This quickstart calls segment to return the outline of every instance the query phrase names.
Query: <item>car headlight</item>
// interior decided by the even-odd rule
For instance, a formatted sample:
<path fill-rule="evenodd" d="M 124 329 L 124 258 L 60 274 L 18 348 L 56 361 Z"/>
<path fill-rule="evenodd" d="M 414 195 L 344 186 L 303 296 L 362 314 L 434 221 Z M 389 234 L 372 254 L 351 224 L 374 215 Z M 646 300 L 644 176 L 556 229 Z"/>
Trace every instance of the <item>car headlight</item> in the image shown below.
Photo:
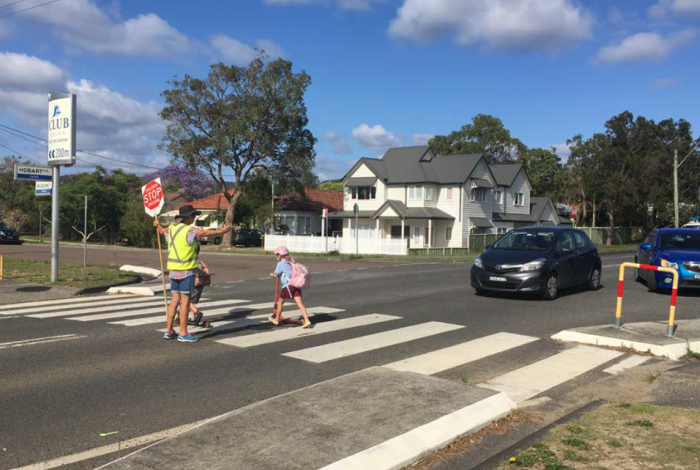
<path fill-rule="evenodd" d="M 475 258 L 474 263 L 474 265 L 479 268 L 483 268 L 483 265 L 480 254 Z"/>
<path fill-rule="evenodd" d="M 0 232 L 0 236 L 5 236 L 6 235 L 5 232 L 1 231 Z"/>
<path fill-rule="evenodd" d="M 677 270 L 679 269 L 679 267 L 677 263 L 668 261 L 664 259 L 661 259 L 660 261 L 660 265 L 667 268 Z"/>
<path fill-rule="evenodd" d="M 533 271 L 541 269 L 544 265 L 546 261 L 547 260 L 542 258 L 530 262 L 523 265 L 520 269 L 521 272 Z"/>

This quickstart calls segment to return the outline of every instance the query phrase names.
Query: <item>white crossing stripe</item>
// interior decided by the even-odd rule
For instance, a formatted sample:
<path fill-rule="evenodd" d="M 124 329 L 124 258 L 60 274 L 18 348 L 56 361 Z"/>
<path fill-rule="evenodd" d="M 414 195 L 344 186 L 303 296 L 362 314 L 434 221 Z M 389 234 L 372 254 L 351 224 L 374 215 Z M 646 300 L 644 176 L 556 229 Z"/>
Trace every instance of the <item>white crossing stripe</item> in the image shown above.
<path fill-rule="evenodd" d="M 146 301 L 143 297 L 138 299 L 129 299 L 130 302 L 121 302 L 115 306 L 110 305 L 97 307 L 82 308 L 55 311 L 51 309 L 44 308 L 40 309 L 45 313 L 36 313 L 25 316 L 35 318 L 54 318 L 85 314 L 90 313 L 109 311 L 113 311 L 123 305 L 123 310 L 146 307 L 150 307 L 159 304 L 163 305 L 163 299 L 154 299 Z M 137 300 L 140 303 L 132 303 Z"/>
<path fill-rule="evenodd" d="M 28 302 L 15 304 L 9 304 L 0 306 L 0 315 L 12 315 L 20 313 L 31 313 L 34 311 L 41 311 L 50 308 L 67 308 L 56 306 L 68 304 L 69 308 L 72 304 L 76 304 L 106 300 L 117 300 L 124 302 L 128 299 L 134 299 L 130 301 L 144 300 L 143 296 L 136 297 L 132 295 L 102 295 L 104 296 L 81 297 L 43 301 Z M 35 310 L 29 310 L 33 307 L 40 307 Z"/>
<path fill-rule="evenodd" d="M 384 367 L 399 371 L 411 372 L 426 375 L 431 375 L 471 362 L 521 346 L 538 340 L 539 338 L 502 332 L 464 343 L 385 365 Z"/>
<path fill-rule="evenodd" d="M 202 311 L 205 315 L 205 319 L 209 319 L 211 315 L 227 314 L 239 310 L 259 310 L 274 307 L 274 302 L 270 302 L 268 303 L 254 304 L 216 309 Z M 159 323 L 165 321 L 165 313 L 161 314 L 161 315 L 121 321 L 109 322 L 110 324 L 126 326 L 136 326 Z M 207 304 L 198 304 L 198 307 L 205 307 Z M 151 314 L 156 312 L 147 312 Z"/>
<path fill-rule="evenodd" d="M 60 341 L 71 340 L 83 338 L 87 336 L 72 334 L 63 335 L 48 337 L 36 338 L 25 340 L 11 342 L 5 343 L 0 343 L 0 350 L 4 349 L 27 346 L 38 344 L 50 343 Z"/>
<path fill-rule="evenodd" d="M 621 352 L 587 346 L 577 346 L 540 361 L 511 372 L 479 385 L 478 386 L 506 393 L 515 403 L 520 403 L 604 364 L 624 354 Z"/>
<path fill-rule="evenodd" d="M 161 312 L 165 316 L 165 309 L 163 305 L 158 307 L 144 310 L 126 311 L 119 311 L 110 313 L 85 316 L 68 318 L 68 320 L 80 321 L 82 322 L 104 320 L 117 318 L 130 317 Z M 230 305 L 234 305 L 242 303 L 249 302 L 248 300 L 242 300 L 233 299 L 229 300 L 223 300 L 219 301 L 205 302 L 197 304 L 199 307 Z"/>
<path fill-rule="evenodd" d="M 624 371 L 643 364 L 651 359 L 651 357 L 645 356 L 637 356 L 635 355 L 623 360 L 620 362 L 604 370 L 603 372 L 613 375 L 616 375 Z"/>
<path fill-rule="evenodd" d="M 333 343 L 287 353 L 282 355 L 316 363 L 320 363 L 361 353 L 395 345 L 414 340 L 435 335 L 449 331 L 464 328 L 464 326 L 439 322 L 429 322 L 420 324 Z"/>
<path fill-rule="evenodd" d="M 216 341 L 223 344 L 245 348 L 250 347 L 316 335 L 323 333 L 336 331 L 400 319 L 401 317 L 377 314 L 366 315 L 339 320 L 323 322 L 314 324 L 313 328 L 301 329 L 303 328 L 289 328 L 239 337 L 220 340 Z"/>

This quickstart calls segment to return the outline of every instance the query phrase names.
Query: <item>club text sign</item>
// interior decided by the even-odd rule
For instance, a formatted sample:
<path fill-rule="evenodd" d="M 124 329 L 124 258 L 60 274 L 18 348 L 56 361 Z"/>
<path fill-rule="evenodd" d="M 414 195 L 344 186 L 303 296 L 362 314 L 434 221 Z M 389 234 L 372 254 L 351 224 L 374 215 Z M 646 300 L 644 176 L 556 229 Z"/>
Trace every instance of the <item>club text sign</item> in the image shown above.
<path fill-rule="evenodd" d="M 53 183 L 49 181 L 36 181 L 35 186 L 35 196 L 51 196 L 52 192 Z"/>
<path fill-rule="evenodd" d="M 72 94 L 68 95 L 63 95 L 49 94 L 48 119 L 48 163 L 51 165 L 71 165 L 75 163 L 76 153 L 76 95 Z"/>

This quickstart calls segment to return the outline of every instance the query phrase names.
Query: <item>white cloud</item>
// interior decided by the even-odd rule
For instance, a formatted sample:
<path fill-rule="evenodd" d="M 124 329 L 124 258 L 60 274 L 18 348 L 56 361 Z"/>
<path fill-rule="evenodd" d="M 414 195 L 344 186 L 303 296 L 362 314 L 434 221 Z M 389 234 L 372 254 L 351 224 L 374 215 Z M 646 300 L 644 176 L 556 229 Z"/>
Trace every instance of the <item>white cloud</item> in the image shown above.
<path fill-rule="evenodd" d="M 654 19 L 663 19 L 669 11 L 670 11 L 678 15 L 700 15 L 700 0 L 658 0 L 660 1 L 649 8 L 649 16 Z"/>
<path fill-rule="evenodd" d="M 564 143 L 563 144 L 559 144 L 555 145 L 552 146 L 556 154 L 561 160 L 561 161 L 566 162 L 571 154 L 571 150 L 568 144 Z"/>
<path fill-rule="evenodd" d="M 264 51 L 265 54 L 273 58 L 278 57 L 283 57 L 284 53 L 281 47 L 271 41 L 259 39 L 255 48 L 235 39 L 219 33 L 211 38 L 210 44 L 224 60 L 236 65 L 246 65 L 258 56 L 258 51 Z"/>
<path fill-rule="evenodd" d="M 167 156 L 157 149 L 166 125 L 159 115 L 161 107 L 157 102 L 141 102 L 87 80 L 71 81 L 52 63 L 30 56 L 6 52 L 0 53 L 0 109 L 24 122 L 34 135 L 44 136 L 46 127 L 47 91 L 52 88 L 57 91 L 66 90 L 77 94 L 78 131 L 77 142 L 78 148 L 119 159 L 158 167 L 167 164 Z M 120 164 L 89 156 L 78 157 L 109 168 L 117 168 Z M 11 67 L 13 72 L 9 77 L 1 70 L 2 66 Z M 127 169 L 133 171 L 138 169 L 123 165 Z"/>
<path fill-rule="evenodd" d="M 557 50 L 574 42 L 591 37 L 594 19 L 588 11 L 569 0 L 404 0 L 403 5 L 399 8 L 397 16 L 389 25 L 389 34 L 396 39 L 408 39 L 420 42 L 443 36 L 453 37 L 457 43 L 464 45 L 482 44 L 494 49 L 520 51 L 533 50 Z"/>
<path fill-rule="evenodd" d="M 11 24 L 6 21 L 0 20 L 0 39 L 4 39 L 11 36 Z"/>
<path fill-rule="evenodd" d="M 352 153 L 352 149 L 347 141 L 346 137 L 334 131 L 328 131 L 321 137 L 321 141 L 332 144 L 332 149 L 334 154 L 339 155 L 348 155 Z"/>
<path fill-rule="evenodd" d="M 70 49 L 83 50 L 102 55 L 138 56 L 157 57 L 175 57 L 191 49 L 192 43 L 188 38 L 156 14 L 142 14 L 124 21 L 114 21 L 91 0 L 65 0 L 61 2 L 25 12 L 24 16 L 53 27 L 52 31 L 63 40 Z"/>
<path fill-rule="evenodd" d="M 393 147 L 401 145 L 401 139 L 397 134 L 385 130 L 383 126 L 377 125 L 371 127 L 363 122 L 362 124 L 352 130 L 352 135 L 362 147 L 374 151 L 379 154 L 385 152 L 389 147 Z"/>
<path fill-rule="evenodd" d="M 675 49 L 682 46 L 694 38 L 697 33 L 693 30 L 685 30 L 665 37 L 656 32 L 648 32 L 638 33 L 627 37 L 617 44 L 607 46 L 601 49 L 597 55 L 596 60 L 599 62 L 608 63 L 654 61 L 664 59 Z"/>
<path fill-rule="evenodd" d="M 387 0 L 265 0 L 265 3 L 271 5 L 326 5 L 324 6 L 334 5 L 341 10 L 351 10 L 356 11 L 369 10 L 373 4 Z"/>
<path fill-rule="evenodd" d="M 436 136 L 434 134 L 422 133 L 417 133 L 412 136 L 412 143 L 415 145 L 427 145 L 430 139 L 431 139 Z"/>
<path fill-rule="evenodd" d="M 357 160 L 344 157 L 328 157 L 324 155 L 318 155 L 315 161 L 315 166 L 314 170 L 321 181 L 328 180 L 338 179 L 344 176 L 350 169 Z"/>

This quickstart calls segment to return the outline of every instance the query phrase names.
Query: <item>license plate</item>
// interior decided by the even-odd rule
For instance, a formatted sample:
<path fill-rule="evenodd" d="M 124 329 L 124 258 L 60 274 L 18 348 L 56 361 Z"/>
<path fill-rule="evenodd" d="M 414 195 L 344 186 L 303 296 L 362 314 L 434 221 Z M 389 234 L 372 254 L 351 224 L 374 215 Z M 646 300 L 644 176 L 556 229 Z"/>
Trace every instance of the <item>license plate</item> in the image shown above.
<path fill-rule="evenodd" d="M 492 276 L 488 279 L 491 281 L 502 282 L 507 282 L 507 279 L 503 277 L 496 277 Z"/>

